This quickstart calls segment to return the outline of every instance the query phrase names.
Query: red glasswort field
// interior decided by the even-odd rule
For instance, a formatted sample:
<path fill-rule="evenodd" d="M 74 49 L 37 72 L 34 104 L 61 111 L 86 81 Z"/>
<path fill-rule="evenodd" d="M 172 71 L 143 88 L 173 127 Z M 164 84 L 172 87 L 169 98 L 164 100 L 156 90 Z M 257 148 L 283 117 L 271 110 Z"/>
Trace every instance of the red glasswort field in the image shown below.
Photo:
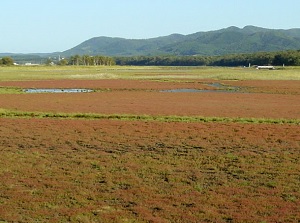
<path fill-rule="evenodd" d="M 223 122 L 181 122 L 129 120 L 109 120 L 7 117 L 0 117 L 0 222 L 300 222 L 300 128 L 296 121 L 291 124 L 258 124 Z M 218 92 L 176 93 L 159 91 L 171 89 L 194 89 L 211 90 L 215 88 L 206 84 L 217 81 L 203 80 L 168 82 L 140 81 L 129 80 L 57 81 L 0 82 L 0 86 L 11 86 L 23 88 L 87 88 L 97 90 L 91 93 L 65 94 L 0 94 L 0 107 L 6 111 L 33 112 L 47 112 L 117 114 L 161 115 L 254 118 L 295 119 L 300 118 L 299 81 L 218 81 L 225 85 L 241 87 L 238 92 Z"/>

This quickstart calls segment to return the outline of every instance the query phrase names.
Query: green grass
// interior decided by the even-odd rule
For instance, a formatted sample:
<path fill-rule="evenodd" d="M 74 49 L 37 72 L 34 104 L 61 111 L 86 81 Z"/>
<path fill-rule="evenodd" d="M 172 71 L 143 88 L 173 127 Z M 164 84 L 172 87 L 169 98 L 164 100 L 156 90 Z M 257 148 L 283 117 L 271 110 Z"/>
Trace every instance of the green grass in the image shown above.
<path fill-rule="evenodd" d="M 205 79 L 228 80 L 300 80 L 300 67 L 286 67 L 285 69 L 269 70 L 257 70 L 253 68 L 246 68 L 206 67 L 154 67 L 120 66 L 105 67 L 103 66 L 98 67 L 72 66 L 61 67 L 57 66 L 52 67 L 44 66 L 28 67 L 22 66 L 16 67 L 0 67 L 0 81 L 32 80 L 64 79 L 143 79 L 158 80 L 189 79 Z"/>
<path fill-rule="evenodd" d="M 0 94 L 19 94 L 24 93 L 21 88 L 13 87 L 1 87 L 0 85 Z"/>
<path fill-rule="evenodd" d="M 300 119 L 279 119 L 257 118 L 242 118 L 238 117 L 234 118 L 224 117 L 212 117 L 190 116 L 160 116 L 142 115 L 120 114 L 106 114 L 84 113 L 62 113 L 40 112 L 28 112 L 7 110 L 5 109 L 0 109 L 0 117 L 21 118 L 48 118 L 71 119 L 88 119 L 92 120 L 103 119 L 111 120 L 134 121 L 148 121 L 171 122 L 206 122 L 229 123 L 241 123 L 264 124 L 293 124 L 300 125 Z"/>

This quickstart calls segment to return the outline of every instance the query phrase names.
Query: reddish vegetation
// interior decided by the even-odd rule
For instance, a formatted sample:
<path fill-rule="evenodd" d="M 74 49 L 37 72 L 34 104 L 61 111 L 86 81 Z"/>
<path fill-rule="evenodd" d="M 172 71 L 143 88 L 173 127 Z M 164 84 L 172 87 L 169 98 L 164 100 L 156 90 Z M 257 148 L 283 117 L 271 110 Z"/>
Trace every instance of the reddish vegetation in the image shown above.
<path fill-rule="evenodd" d="M 223 81 L 223 83 L 228 84 L 234 86 L 242 87 L 246 88 L 246 91 L 250 92 L 254 92 L 283 94 L 292 94 L 299 95 L 300 93 L 300 81 L 290 80 L 284 80 L 286 81 L 278 80 L 259 81 L 253 80 L 248 80 L 246 81 Z"/>
<path fill-rule="evenodd" d="M 178 82 L 180 81 L 172 82 L 146 81 L 147 80 L 134 80 L 106 79 L 104 80 L 57 80 L 25 81 L 14 81 L 0 82 L 0 86 L 8 86 L 26 88 L 81 88 L 104 89 L 127 89 L 131 90 L 136 89 L 145 89 L 149 90 L 154 89 L 162 89 L 187 88 L 212 89 L 204 83 L 210 83 L 215 82 L 207 80 L 205 81 L 186 81 Z"/>
<path fill-rule="evenodd" d="M 75 88 L 76 87 L 99 88 L 103 89 L 108 88 L 113 89 L 112 91 L 78 94 L 38 94 L 0 95 L 1 107 L 8 109 L 14 109 L 24 111 L 37 111 L 94 113 L 113 114 L 138 114 L 161 115 L 189 115 L 229 117 L 283 118 L 300 118 L 300 102 L 299 98 L 300 90 L 295 84 L 291 84 L 292 92 L 286 93 L 275 93 L 279 91 L 282 92 L 290 82 L 271 82 L 270 86 L 256 82 L 247 81 L 234 82 L 235 85 L 248 86 L 252 86 L 251 91 L 261 91 L 270 93 L 238 93 L 234 92 L 226 93 L 215 92 L 195 93 L 165 93 L 157 91 L 145 91 L 148 89 L 168 89 L 191 88 L 201 89 L 206 88 L 213 88 L 203 84 L 209 82 L 193 82 L 189 83 L 173 82 L 164 82 L 121 80 L 78 81 L 60 81 L 1 82 L 0 85 L 11 85 L 23 87 L 32 87 L 41 88 L 54 86 Z M 233 83 L 224 81 L 223 83 Z"/>
<path fill-rule="evenodd" d="M 119 80 L 107 79 L 105 80 L 51 80 L 29 81 L 8 81 L 0 82 L 0 86 L 6 86 L 26 88 L 75 88 L 110 89 L 142 89 L 153 90 L 158 89 L 162 90 L 167 89 L 186 88 L 201 89 L 214 89 L 206 84 L 217 82 L 227 85 L 241 87 L 245 87 L 246 91 L 257 92 L 273 93 L 294 94 L 300 94 L 300 81 L 292 80 L 279 80 L 281 81 L 273 80 L 260 81 L 254 80 L 234 81 L 222 80 L 218 81 L 214 80 L 177 80 L 173 82 L 168 81 L 166 82 L 155 81 L 139 80 Z"/>
<path fill-rule="evenodd" d="M 198 123 L 92 120 L 26 119 L 0 118 L 0 222 L 211 222 L 300 222 L 300 125 L 217 123 Z M 200 89 L 213 89 L 205 84 L 216 81 L 162 82 L 127 80 L 104 80 L 82 81 L 68 80 L 64 81 L 44 81 L 0 82 L 0 86 L 15 86 L 23 88 L 76 88 L 111 89 L 102 92 L 67 94 L 0 94 L 0 108 L 23 111 L 68 112 L 117 114 L 190 115 L 232 117 L 300 118 L 299 82 L 277 81 L 219 81 L 224 84 L 233 85 L 242 87 L 241 92 L 222 93 L 218 92 L 194 93 L 163 93 L 158 90 L 183 88 Z"/>
<path fill-rule="evenodd" d="M 300 221 L 300 181 L 299 177 L 300 165 L 300 128 L 295 125 L 266 125 L 206 123 L 172 123 L 104 120 L 100 121 L 29 119 L 0 119 L 1 124 L 0 129 L 0 219 L 10 222 L 25 222 L 40 221 L 57 222 L 61 221 L 84 222 L 168 222 L 294 222 Z"/>

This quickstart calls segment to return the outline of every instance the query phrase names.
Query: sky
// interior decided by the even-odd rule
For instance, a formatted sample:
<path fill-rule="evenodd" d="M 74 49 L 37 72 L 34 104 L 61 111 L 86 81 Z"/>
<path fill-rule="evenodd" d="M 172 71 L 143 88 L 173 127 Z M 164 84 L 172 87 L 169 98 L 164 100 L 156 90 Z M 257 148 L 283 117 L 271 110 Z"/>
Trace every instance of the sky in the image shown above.
<path fill-rule="evenodd" d="M 253 0 L 249 1 L 243 0 L 1 0 L 0 5 L 0 53 L 49 53 L 67 50 L 91 38 L 100 36 L 117 37 L 132 39 L 140 39 L 164 36 L 177 33 L 186 35 L 202 31 L 210 31 L 235 26 L 242 28 L 248 24 L 265 28 L 280 29 L 300 28 L 300 0 Z"/>

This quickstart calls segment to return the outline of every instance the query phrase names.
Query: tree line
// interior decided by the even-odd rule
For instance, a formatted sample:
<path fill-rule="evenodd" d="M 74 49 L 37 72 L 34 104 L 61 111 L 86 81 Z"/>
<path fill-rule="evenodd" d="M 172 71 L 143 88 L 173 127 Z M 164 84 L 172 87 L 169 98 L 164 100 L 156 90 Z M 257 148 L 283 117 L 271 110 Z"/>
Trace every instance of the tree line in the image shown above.
<path fill-rule="evenodd" d="M 94 56 L 84 55 L 82 56 L 78 55 L 74 55 L 76 56 L 71 56 L 69 60 L 69 65 L 78 65 L 91 66 L 89 65 L 98 66 L 102 66 L 102 65 L 106 66 L 110 66 L 115 65 L 115 60 L 111 57 L 102 56 L 98 55 Z"/>
<path fill-rule="evenodd" d="M 110 57 L 98 55 L 94 56 L 86 55 L 75 55 L 68 58 L 56 59 L 52 60 L 51 58 L 44 60 L 46 65 L 53 65 L 55 64 L 63 66 L 70 65 L 77 66 L 81 65 L 86 66 L 106 66 L 119 65 L 148 66 L 227 66 L 231 67 L 238 66 L 260 65 L 289 66 L 300 66 L 300 50 L 288 50 L 290 51 L 272 52 L 263 52 L 248 54 L 238 54 L 218 56 L 143 56 L 121 57 Z M 14 64 L 14 59 L 10 57 L 0 58 L 0 65 L 10 66 Z"/>
<path fill-rule="evenodd" d="M 96 56 L 85 55 L 79 56 L 81 55 L 75 55 L 68 58 L 64 58 L 58 61 L 57 64 L 60 65 L 73 65 L 80 66 L 78 65 L 89 66 L 110 66 L 115 65 L 115 61 L 114 58 L 105 56 L 96 55 Z"/>
<path fill-rule="evenodd" d="M 52 57 L 47 58 L 37 57 L 33 57 L 30 55 L 25 55 L 21 56 L 17 55 L 16 56 L 0 58 L 0 65 L 5 65 L 9 66 L 14 64 L 16 60 L 16 62 L 21 64 L 25 64 L 28 62 L 36 64 L 55 65 L 68 66 L 66 65 L 89 66 L 109 66 L 116 65 L 115 60 L 114 58 L 105 56 L 98 55 L 94 56 L 86 55 L 79 56 L 81 55 L 75 55 L 68 58 Z"/>
<path fill-rule="evenodd" d="M 10 57 L 2 57 L 4 58 L 0 58 L 0 65 L 9 66 L 13 65 L 14 64 L 14 60 Z"/>
<path fill-rule="evenodd" d="M 48 58 L 45 63 L 47 65 L 59 65 L 64 66 L 68 65 L 85 66 L 102 66 L 100 65 L 106 66 L 110 66 L 115 65 L 115 60 L 111 57 L 102 56 L 98 55 L 94 56 L 86 55 L 79 56 L 81 55 L 75 55 L 68 58 L 58 58 L 57 60 L 57 57 L 53 58 Z"/>
<path fill-rule="evenodd" d="M 295 51 L 269 52 L 263 52 L 248 54 L 238 54 L 218 56 L 144 56 L 122 57 L 116 57 L 115 60 L 117 65 L 124 65 L 147 66 L 227 66 L 231 67 L 238 66 L 249 66 L 249 64 L 254 65 L 269 65 L 280 66 L 284 65 L 291 66 L 300 66 L 300 49 Z"/>

